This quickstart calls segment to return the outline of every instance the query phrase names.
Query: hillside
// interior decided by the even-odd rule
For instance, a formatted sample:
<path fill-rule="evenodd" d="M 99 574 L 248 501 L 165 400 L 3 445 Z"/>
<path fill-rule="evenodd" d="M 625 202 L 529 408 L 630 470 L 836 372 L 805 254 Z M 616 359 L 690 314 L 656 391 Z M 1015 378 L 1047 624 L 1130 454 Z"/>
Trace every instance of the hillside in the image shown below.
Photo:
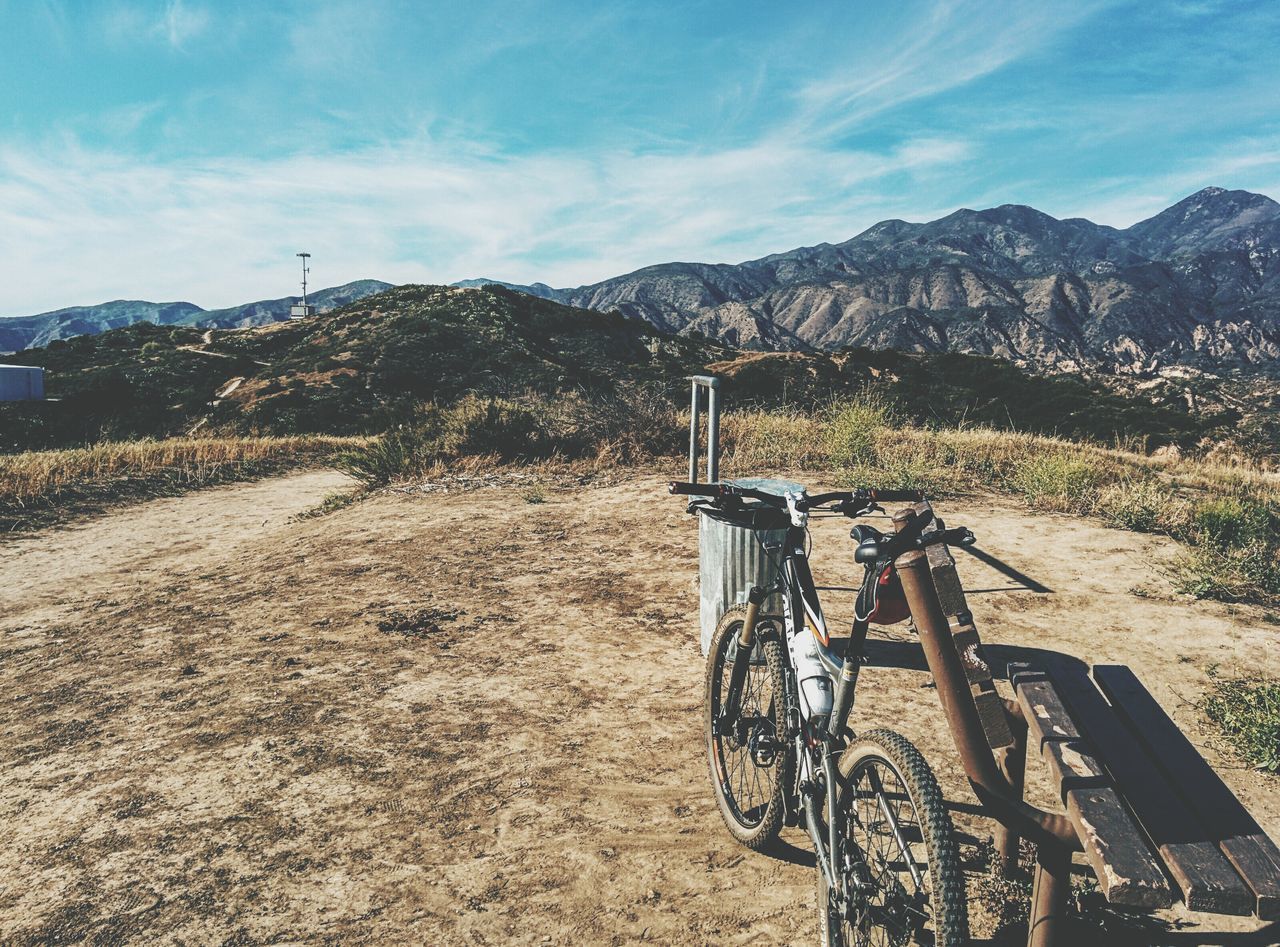
<path fill-rule="evenodd" d="M 11 363 L 44 365 L 50 404 L 0 405 L 3 447 L 50 446 L 108 437 L 132 437 L 178 433 L 197 425 L 237 432 L 358 433 L 384 430 L 423 403 L 451 403 L 469 391 L 491 396 L 532 392 L 547 394 L 574 389 L 600 391 L 625 382 L 641 383 L 682 378 L 722 352 L 721 347 L 690 339 L 660 338 L 647 324 L 607 313 L 585 312 L 510 291 L 410 286 L 390 290 L 313 318 L 244 330 L 203 332 L 190 326 L 163 327 L 142 323 L 94 336 L 82 336 L 9 356 Z"/>
<path fill-rule="evenodd" d="M 654 388 L 679 403 L 687 397 L 686 375 L 710 369 L 726 377 L 727 393 L 737 404 L 813 406 L 872 385 L 908 417 L 928 423 L 985 425 L 1110 442 L 1120 436 L 1188 448 L 1233 434 L 1242 414 L 1237 410 L 1191 409 L 1183 399 L 1145 391 L 1134 398 L 1073 377 L 1036 377 L 1000 360 L 952 354 L 928 355 L 849 349 L 835 353 L 745 353 L 701 338 L 661 334 L 645 321 L 574 308 L 493 286 L 480 289 L 404 286 L 371 296 L 312 319 L 233 331 L 139 324 L 15 354 L 10 361 L 46 366 L 49 403 L 0 405 L 0 446 L 8 450 L 203 430 L 230 433 L 303 433 L 356 434 L 382 431 L 408 417 L 422 404 L 451 404 L 471 392 L 486 397 L 554 396 L 572 391 L 604 396 L 635 385 Z"/>
<path fill-rule="evenodd" d="M 735 265 L 667 263 L 574 289 L 528 288 L 572 305 L 624 312 L 670 332 L 698 333 L 748 349 L 836 349 L 850 345 L 932 352 L 951 351 L 998 356 L 1040 370 L 1149 374 L 1174 365 L 1216 372 L 1231 367 L 1280 372 L 1280 204 L 1260 194 L 1206 187 L 1150 219 L 1121 230 L 1077 218 L 1060 220 L 1027 206 L 1007 205 L 980 211 L 964 209 L 926 224 L 887 219 L 843 243 L 800 248 Z"/>

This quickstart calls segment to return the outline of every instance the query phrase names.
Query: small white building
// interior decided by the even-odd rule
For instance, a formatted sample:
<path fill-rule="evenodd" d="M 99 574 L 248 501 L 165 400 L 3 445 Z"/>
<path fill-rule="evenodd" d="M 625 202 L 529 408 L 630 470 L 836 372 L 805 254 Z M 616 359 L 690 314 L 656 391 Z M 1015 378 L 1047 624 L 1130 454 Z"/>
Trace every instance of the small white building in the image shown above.
<path fill-rule="evenodd" d="M 39 367 L 7 365 L 0 365 L 0 401 L 44 400 L 44 369 Z"/>

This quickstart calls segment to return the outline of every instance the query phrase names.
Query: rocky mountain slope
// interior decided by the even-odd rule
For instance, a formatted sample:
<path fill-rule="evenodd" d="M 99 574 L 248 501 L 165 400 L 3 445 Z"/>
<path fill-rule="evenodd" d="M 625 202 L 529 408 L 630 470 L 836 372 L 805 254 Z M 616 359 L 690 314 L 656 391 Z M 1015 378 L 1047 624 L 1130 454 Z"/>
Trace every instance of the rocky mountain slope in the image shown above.
<path fill-rule="evenodd" d="M 1023 366 L 1052 371 L 1092 370 L 1126 374 L 1154 373 L 1173 365 L 1215 370 L 1224 367 L 1280 367 L 1280 204 L 1260 194 L 1206 187 L 1150 219 L 1121 230 L 1077 218 L 1060 220 L 1026 206 L 1010 205 L 979 211 L 965 209 L 928 223 L 885 220 L 846 242 L 797 249 L 736 265 L 664 264 L 575 289 L 530 288 L 526 290 L 573 305 L 638 316 L 667 331 L 702 334 L 736 346 L 755 349 L 834 349 L 851 346 L 937 352 L 954 351 L 1000 356 Z"/>
<path fill-rule="evenodd" d="M 300 297 L 286 297 L 278 299 L 265 300 L 217 310 L 207 310 L 188 302 L 161 303 L 133 300 L 119 300 L 92 306 L 76 306 L 32 316 L 0 318 L 0 352 L 16 352 L 24 349 L 45 346 L 54 341 L 98 333 L 142 322 L 160 325 L 186 325 L 210 328 L 231 328 L 266 324 L 288 319 L 290 305 L 300 302 Z M 318 291 L 308 296 L 308 301 L 324 312 L 389 288 L 391 284 L 376 280 L 366 279 Z"/>

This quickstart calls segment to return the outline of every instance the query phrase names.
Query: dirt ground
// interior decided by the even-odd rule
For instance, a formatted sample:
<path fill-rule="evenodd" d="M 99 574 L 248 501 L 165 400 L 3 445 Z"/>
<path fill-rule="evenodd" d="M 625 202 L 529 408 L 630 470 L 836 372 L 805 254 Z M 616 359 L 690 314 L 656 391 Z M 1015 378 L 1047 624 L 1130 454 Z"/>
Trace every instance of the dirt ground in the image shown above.
<path fill-rule="evenodd" d="M 0 597 L 0 943 L 264 943 L 297 942 L 801 944 L 815 943 L 814 871 L 798 832 L 775 858 L 736 848 L 722 829 L 705 772 L 700 715 L 703 662 L 697 647 L 696 528 L 655 472 L 605 486 L 546 485 L 544 503 L 526 503 L 522 488 L 440 493 L 385 493 L 322 518 L 291 520 L 343 483 L 337 473 L 313 472 L 146 503 L 76 526 L 5 542 Z M 1029 647 L 1130 665 L 1199 745 L 1268 831 L 1280 838 L 1280 780 L 1257 775 L 1217 751 L 1195 708 L 1210 664 L 1280 675 L 1275 628 L 1256 610 L 1174 600 L 1161 568 L 1175 551 L 1170 543 L 980 498 L 938 505 L 951 525 L 969 525 L 1004 571 L 968 555 L 958 564 L 994 665 Z M 912 644 L 906 625 L 882 633 L 862 682 L 854 726 L 890 725 L 914 739 L 934 765 L 966 839 L 989 836 L 990 824 L 976 817 L 925 673 L 900 667 Z M 1277 944 L 1280 934 L 1256 922 L 1174 912 L 1163 915 L 1152 944 Z M 818 581 L 845 586 L 855 577 L 846 525 L 828 519 L 813 530 Z M 851 595 L 828 596 L 833 624 L 851 614 Z M 1034 800 L 1050 803 L 1033 765 Z"/>

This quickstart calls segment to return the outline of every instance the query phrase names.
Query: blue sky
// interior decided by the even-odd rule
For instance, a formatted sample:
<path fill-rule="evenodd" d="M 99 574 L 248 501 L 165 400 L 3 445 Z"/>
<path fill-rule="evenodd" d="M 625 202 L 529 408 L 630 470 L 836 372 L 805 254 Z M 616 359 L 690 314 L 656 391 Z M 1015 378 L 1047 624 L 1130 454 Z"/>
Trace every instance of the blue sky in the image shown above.
<path fill-rule="evenodd" d="M 477 276 L 574 286 L 666 260 L 734 262 L 802 245 L 844 240 L 882 218 L 929 219 L 960 208 L 1025 202 L 1051 213 L 1126 226 L 1209 184 L 1280 194 L 1280 4 L 1232 2 L 852 2 L 393 2 L 232 3 L 191 0 L 0 0 L 0 315 L 14 315 L 117 298 L 186 299 L 210 308 L 294 292 L 296 251 L 309 250 L 319 287 L 368 276 L 396 282 L 445 282 Z"/>

